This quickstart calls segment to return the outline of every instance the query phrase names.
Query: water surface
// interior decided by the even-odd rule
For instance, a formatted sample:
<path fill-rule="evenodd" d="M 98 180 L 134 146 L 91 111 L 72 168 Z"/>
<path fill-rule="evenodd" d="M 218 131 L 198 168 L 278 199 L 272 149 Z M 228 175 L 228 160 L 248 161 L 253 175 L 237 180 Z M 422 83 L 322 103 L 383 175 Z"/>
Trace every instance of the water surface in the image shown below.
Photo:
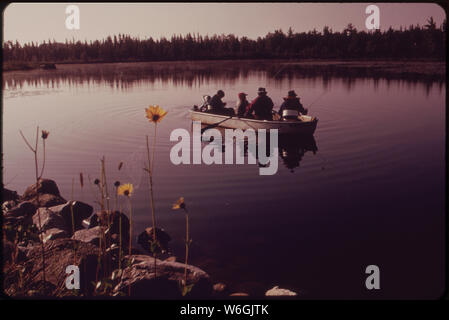
<path fill-rule="evenodd" d="M 32 138 L 37 125 L 49 132 L 45 176 L 56 181 L 63 196 L 69 200 L 75 178 L 74 198 L 94 204 L 94 187 L 79 188 L 78 180 L 80 171 L 93 180 L 99 176 L 100 158 L 105 155 L 110 186 L 116 180 L 133 183 L 136 188 L 133 196 L 135 236 L 151 224 L 147 179 L 142 170 L 145 152 L 145 135 L 153 136 L 153 125 L 146 121 L 144 108 L 157 103 L 169 112 L 158 126 L 154 171 L 155 195 L 158 224 L 166 229 L 172 237 L 173 253 L 183 260 L 184 216 L 171 210 L 171 204 L 180 196 L 184 196 L 191 213 L 192 262 L 210 273 L 215 281 L 225 281 L 233 290 L 261 294 L 276 285 L 302 293 L 304 298 L 436 298 L 442 293 L 444 285 L 445 83 L 403 79 L 372 78 L 352 72 L 350 77 L 297 68 L 276 63 L 211 62 L 206 63 L 159 63 L 79 65 L 58 65 L 58 70 L 5 73 L 3 81 L 3 130 L 4 184 L 20 193 L 33 182 L 34 168 L 33 157 L 19 136 L 19 129 Z M 192 105 L 201 103 L 201 96 L 223 88 L 228 106 L 234 106 L 239 92 L 247 92 L 252 99 L 260 86 L 266 87 L 277 108 L 288 90 L 295 89 L 312 115 L 320 119 L 313 139 L 280 139 L 279 169 L 276 175 L 260 176 L 258 165 L 173 165 L 169 159 L 171 131 L 177 128 L 192 128 L 188 110 Z M 381 268 L 381 290 L 375 293 L 365 290 L 365 267 L 372 263 Z M 120 172 L 117 167 L 122 160 L 125 164 Z"/>

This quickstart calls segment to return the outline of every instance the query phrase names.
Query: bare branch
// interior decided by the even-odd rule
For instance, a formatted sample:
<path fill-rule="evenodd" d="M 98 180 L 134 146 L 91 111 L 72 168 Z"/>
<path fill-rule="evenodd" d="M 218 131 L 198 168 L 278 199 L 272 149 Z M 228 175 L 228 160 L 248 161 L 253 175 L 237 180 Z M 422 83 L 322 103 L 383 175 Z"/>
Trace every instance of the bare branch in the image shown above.
<path fill-rule="evenodd" d="M 33 149 L 23 134 L 21 130 L 19 130 L 20 133 L 23 139 L 32 152 L 36 152 L 37 151 Z"/>

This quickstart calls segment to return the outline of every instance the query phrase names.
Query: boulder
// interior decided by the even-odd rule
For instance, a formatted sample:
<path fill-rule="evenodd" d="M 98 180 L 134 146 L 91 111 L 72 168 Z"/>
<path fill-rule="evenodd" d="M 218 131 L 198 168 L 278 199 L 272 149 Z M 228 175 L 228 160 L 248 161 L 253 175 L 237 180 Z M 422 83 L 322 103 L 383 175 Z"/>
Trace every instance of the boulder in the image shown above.
<path fill-rule="evenodd" d="M 66 239 L 48 240 L 44 246 L 46 261 L 46 283 L 42 282 L 43 278 L 42 273 L 42 253 L 40 245 L 31 247 L 28 252 L 26 261 L 18 265 L 4 273 L 4 279 L 3 288 L 5 293 L 13 297 L 29 296 L 54 297 L 89 295 L 93 292 L 93 287 L 92 282 L 95 282 L 96 277 L 98 253 L 98 248 L 92 244 Z M 67 276 L 65 268 L 70 265 L 74 265 L 78 266 L 81 274 L 80 285 L 80 290 L 70 290 L 66 288 L 65 281 Z M 18 270 L 22 275 L 21 279 L 18 278 Z M 100 266 L 99 273 L 103 272 Z M 76 246 L 76 256 L 74 248 Z"/>
<path fill-rule="evenodd" d="M 1 196 L 2 202 L 9 201 L 16 201 L 21 197 L 16 193 L 18 192 L 10 190 L 3 187 Z"/>
<path fill-rule="evenodd" d="M 34 198 L 39 194 L 51 194 L 57 196 L 61 196 L 58 188 L 56 183 L 52 180 L 48 179 L 42 179 L 42 178 L 38 180 L 38 184 L 36 189 L 36 183 L 28 187 L 25 191 L 21 198 L 23 200 L 29 200 Z"/>
<path fill-rule="evenodd" d="M 267 291 L 266 290 L 265 296 L 297 296 L 297 293 L 294 292 L 290 290 L 286 289 L 278 288 L 280 287 L 276 286 L 271 289 Z"/>
<path fill-rule="evenodd" d="M 228 289 L 226 285 L 227 284 L 221 283 L 217 283 L 213 285 L 213 296 L 220 297 L 224 296 L 228 294 Z"/>
<path fill-rule="evenodd" d="M 44 243 L 48 241 L 49 240 L 53 240 L 57 239 L 66 238 L 70 237 L 70 233 L 65 230 L 64 230 L 57 228 L 51 228 L 43 232 L 43 239 Z"/>
<path fill-rule="evenodd" d="M 2 211 L 4 215 L 7 211 L 8 211 L 13 208 L 17 205 L 16 201 L 12 200 L 8 200 L 10 201 L 4 201 L 2 204 Z"/>
<path fill-rule="evenodd" d="M 94 245 L 99 246 L 100 240 L 102 236 L 102 231 L 100 226 L 97 226 L 97 227 L 89 229 L 83 229 L 75 232 L 73 236 L 72 237 L 73 240 L 76 240 L 87 243 L 90 243 Z"/>
<path fill-rule="evenodd" d="M 144 250 L 150 253 L 152 253 L 150 249 L 150 243 L 153 239 L 153 229 L 154 228 L 150 227 L 144 230 L 138 237 L 138 242 Z M 156 239 L 158 240 L 161 247 L 162 253 L 164 253 L 168 251 L 168 242 L 171 241 L 171 238 L 165 230 L 156 227 Z"/>
<path fill-rule="evenodd" d="M 28 201 L 25 201 L 21 202 L 16 206 L 12 208 L 5 213 L 5 215 L 17 217 L 24 216 L 31 216 L 35 213 L 37 208 L 36 207 L 32 202 Z"/>
<path fill-rule="evenodd" d="M 62 197 L 50 194 L 40 194 L 38 198 L 37 196 L 34 198 L 30 199 L 30 200 L 35 206 L 40 207 L 50 207 L 60 205 L 66 203 L 67 201 L 63 198 Z"/>
<path fill-rule="evenodd" d="M 98 226 L 98 225 L 109 226 L 111 234 L 122 234 L 122 239 L 129 239 L 129 233 L 130 223 L 128 217 L 123 213 L 118 211 L 110 212 L 101 212 L 103 213 L 98 212 L 94 213 L 88 220 L 88 228 L 92 228 Z M 121 228 L 119 227 L 121 223 Z"/>
<path fill-rule="evenodd" d="M 236 292 L 238 293 L 233 293 L 229 295 L 232 296 L 237 296 L 248 297 L 249 295 L 249 294 L 241 292 Z"/>
<path fill-rule="evenodd" d="M 60 214 L 56 213 L 48 208 L 38 208 L 32 218 L 33 224 L 35 224 L 40 231 L 45 233 L 47 231 L 51 229 L 57 229 L 64 230 L 70 234 L 70 230 L 67 226 L 63 218 Z M 40 223 L 38 222 L 40 218 Z M 48 236 L 48 234 L 43 237 Z"/>
<path fill-rule="evenodd" d="M 184 264 L 176 262 L 162 261 L 156 258 L 156 273 L 154 267 L 154 258 L 146 255 L 133 255 L 124 257 L 125 262 L 125 266 L 127 261 L 131 261 L 131 265 L 123 270 L 120 282 L 114 287 L 114 293 L 122 293 L 127 294 L 129 285 L 131 288 L 131 296 L 136 298 L 157 299 L 170 299 L 182 297 L 181 288 L 181 284 L 184 279 Z M 188 285 L 193 284 L 192 290 L 188 293 L 188 298 L 206 298 L 211 296 L 212 290 L 212 286 L 209 275 L 201 269 L 191 265 L 187 265 L 187 281 Z"/>
<path fill-rule="evenodd" d="M 60 195 L 59 190 L 56 184 L 53 180 L 47 179 L 40 179 L 36 189 L 36 183 L 28 187 L 20 199 L 20 201 L 31 201 L 35 206 L 40 207 L 49 207 L 58 205 L 68 202 Z"/>
<path fill-rule="evenodd" d="M 73 211 L 73 219 L 75 232 L 77 230 L 83 229 L 82 220 L 88 218 L 92 213 L 93 207 L 89 205 L 79 201 L 69 201 L 61 205 L 53 206 L 49 207 L 48 209 L 54 212 L 59 214 L 63 218 L 68 229 L 72 231 L 72 209 Z"/>
<path fill-rule="evenodd" d="M 165 261 L 170 262 L 176 262 L 177 259 L 176 256 L 169 256 L 168 258 L 164 259 Z"/>

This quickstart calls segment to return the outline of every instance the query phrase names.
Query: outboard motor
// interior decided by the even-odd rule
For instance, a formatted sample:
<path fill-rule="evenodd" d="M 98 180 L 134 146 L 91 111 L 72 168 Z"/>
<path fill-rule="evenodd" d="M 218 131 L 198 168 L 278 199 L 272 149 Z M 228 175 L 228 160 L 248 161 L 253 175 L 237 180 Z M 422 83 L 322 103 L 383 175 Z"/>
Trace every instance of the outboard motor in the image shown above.
<path fill-rule="evenodd" d="M 282 111 L 282 120 L 298 120 L 299 112 L 296 110 L 292 110 L 286 109 Z"/>

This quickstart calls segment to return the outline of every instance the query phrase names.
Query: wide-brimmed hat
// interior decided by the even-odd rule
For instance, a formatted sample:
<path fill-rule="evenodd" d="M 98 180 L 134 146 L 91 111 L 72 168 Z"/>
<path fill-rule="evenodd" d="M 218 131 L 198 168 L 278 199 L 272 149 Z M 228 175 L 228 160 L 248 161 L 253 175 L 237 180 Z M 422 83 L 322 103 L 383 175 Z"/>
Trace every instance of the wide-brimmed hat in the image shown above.
<path fill-rule="evenodd" d="M 247 94 L 243 92 L 239 93 L 238 96 L 239 98 L 243 98 L 248 95 L 249 94 Z"/>
<path fill-rule="evenodd" d="M 288 97 L 297 97 L 297 95 L 294 90 L 290 90 L 288 93 Z"/>
<path fill-rule="evenodd" d="M 258 90 L 258 94 L 266 94 L 267 92 L 265 88 L 259 87 Z"/>

